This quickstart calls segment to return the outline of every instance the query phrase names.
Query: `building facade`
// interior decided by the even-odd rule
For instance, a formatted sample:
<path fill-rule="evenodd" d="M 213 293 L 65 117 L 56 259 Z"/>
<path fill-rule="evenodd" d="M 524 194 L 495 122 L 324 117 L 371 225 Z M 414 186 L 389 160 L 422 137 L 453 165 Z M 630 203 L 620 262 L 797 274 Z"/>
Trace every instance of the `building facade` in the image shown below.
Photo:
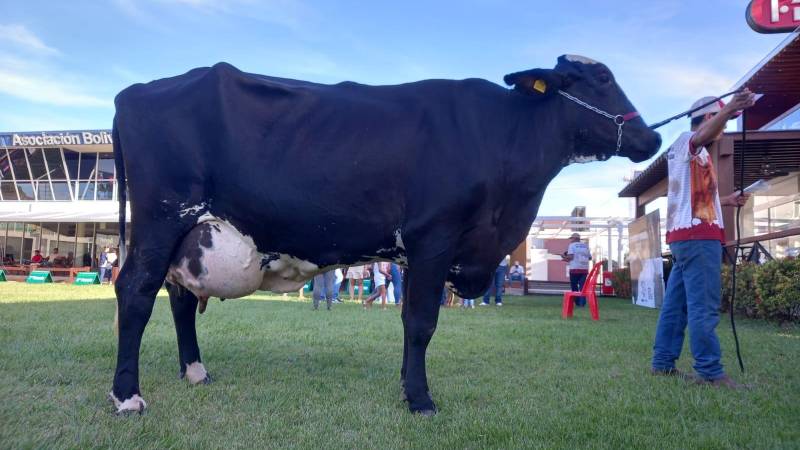
<path fill-rule="evenodd" d="M 67 265 L 76 267 L 96 266 L 100 250 L 107 246 L 114 247 L 118 245 L 119 234 L 118 215 L 118 191 L 110 130 L 81 130 L 77 131 L 62 131 L 11 133 L 0 133 L 0 252 L 5 266 L 28 262 L 38 249 L 45 257 L 57 249 Z"/>

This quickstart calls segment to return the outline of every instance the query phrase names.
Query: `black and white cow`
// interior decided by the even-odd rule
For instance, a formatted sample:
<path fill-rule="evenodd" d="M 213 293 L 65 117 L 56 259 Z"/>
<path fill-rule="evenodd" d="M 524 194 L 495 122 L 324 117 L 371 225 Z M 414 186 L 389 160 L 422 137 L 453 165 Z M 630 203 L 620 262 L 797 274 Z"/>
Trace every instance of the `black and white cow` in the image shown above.
<path fill-rule="evenodd" d="M 638 116 L 606 66 L 584 57 L 562 56 L 554 69 L 534 69 L 505 76 L 511 90 L 481 79 L 429 80 L 390 86 L 369 86 L 350 82 L 328 85 L 244 73 L 226 63 L 127 88 L 115 98 L 114 151 L 119 178 L 121 233 L 124 240 L 126 183 L 132 215 L 130 250 L 116 284 L 119 319 L 118 361 L 111 395 L 118 412 L 143 410 L 138 371 L 140 343 L 158 291 L 166 279 L 178 338 L 180 371 L 192 384 L 210 380 L 201 360 L 195 329 L 195 311 L 211 296 L 234 299 L 259 289 L 293 292 L 316 273 L 336 267 L 389 259 L 408 267 L 403 310 L 404 344 L 401 383 L 410 410 L 427 415 L 436 411 L 427 383 L 424 354 L 437 326 L 443 284 L 465 297 L 476 297 L 486 289 L 499 261 L 526 237 L 548 183 L 571 161 L 604 160 L 617 153 L 638 162 L 653 156 L 661 140 Z M 609 113 L 605 116 L 580 101 Z M 367 204 L 369 213 L 355 215 Z"/>

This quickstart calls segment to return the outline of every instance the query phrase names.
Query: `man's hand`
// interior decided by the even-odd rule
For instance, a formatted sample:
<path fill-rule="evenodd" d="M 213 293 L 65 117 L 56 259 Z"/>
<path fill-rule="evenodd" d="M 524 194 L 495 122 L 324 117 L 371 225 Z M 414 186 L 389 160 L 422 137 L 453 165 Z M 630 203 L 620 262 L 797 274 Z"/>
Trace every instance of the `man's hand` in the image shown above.
<path fill-rule="evenodd" d="M 721 206 L 729 206 L 733 207 L 744 206 L 749 199 L 751 194 L 745 193 L 740 194 L 740 191 L 736 191 L 731 194 L 720 199 Z"/>
<path fill-rule="evenodd" d="M 748 88 L 746 88 L 734 95 L 730 102 L 726 104 L 723 109 L 726 116 L 730 117 L 737 111 L 749 108 L 755 104 L 755 94 L 751 92 Z"/>

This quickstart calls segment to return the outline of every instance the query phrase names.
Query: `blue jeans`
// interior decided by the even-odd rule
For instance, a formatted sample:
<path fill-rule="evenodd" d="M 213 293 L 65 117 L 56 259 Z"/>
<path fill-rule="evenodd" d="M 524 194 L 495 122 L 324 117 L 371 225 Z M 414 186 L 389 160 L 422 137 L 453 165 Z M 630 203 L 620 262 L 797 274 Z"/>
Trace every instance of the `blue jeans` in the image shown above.
<path fill-rule="evenodd" d="M 326 300 L 328 309 L 330 309 L 332 302 L 335 297 L 334 292 L 335 278 L 335 271 L 332 270 L 321 274 L 315 275 L 313 289 L 313 303 L 314 309 L 318 308 L 320 300 Z"/>
<path fill-rule="evenodd" d="M 507 267 L 505 266 L 498 266 L 495 272 L 494 279 L 495 301 L 496 305 L 502 303 L 502 296 L 504 288 L 504 284 Z M 491 288 L 483 295 L 483 304 L 490 304 L 490 295 L 492 290 Z"/>
<path fill-rule="evenodd" d="M 721 256 L 722 248 L 718 240 L 691 240 L 674 242 L 670 246 L 674 260 L 658 322 L 653 350 L 652 367 L 657 370 L 668 370 L 673 369 L 682 349 L 685 331 L 688 323 L 690 338 L 690 348 L 695 361 L 693 366 L 698 375 L 708 380 L 720 379 L 724 374 L 721 358 L 721 349 L 715 330 L 719 322 L 719 313 L 721 294 Z"/>
<path fill-rule="evenodd" d="M 571 290 L 575 292 L 579 292 L 582 288 L 586 280 L 588 273 L 570 273 L 569 276 L 570 280 Z M 581 296 L 582 297 L 574 297 L 574 305 L 581 307 L 586 305 L 586 298 Z"/>
<path fill-rule="evenodd" d="M 402 297 L 402 279 L 401 272 L 398 265 L 394 263 L 391 263 L 390 268 L 391 282 L 393 286 L 393 293 L 395 301 L 395 304 L 400 304 Z"/>

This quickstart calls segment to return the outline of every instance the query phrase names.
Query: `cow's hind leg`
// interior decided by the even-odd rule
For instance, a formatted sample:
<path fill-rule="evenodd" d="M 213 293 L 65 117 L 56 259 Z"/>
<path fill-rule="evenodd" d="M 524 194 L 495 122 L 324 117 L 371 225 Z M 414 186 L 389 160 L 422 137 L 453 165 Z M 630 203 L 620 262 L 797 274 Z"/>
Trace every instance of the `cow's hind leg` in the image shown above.
<path fill-rule="evenodd" d="M 196 317 L 198 298 L 191 292 L 182 286 L 167 282 L 166 286 L 169 294 L 171 308 L 176 329 L 179 358 L 179 378 L 185 378 L 192 384 L 202 383 L 206 384 L 212 381 L 201 360 L 196 331 Z"/>
<path fill-rule="evenodd" d="M 139 354 L 143 331 L 151 315 L 156 295 L 165 278 L 172 248 L 172 240 L 167 240 L 157 245 L 132 245 L 131 251 L 123 266 L 115 286 L 117 297 L 119 317 L 118 356 L 112 391 L 110 397 L 117 409 L 117 413 L 132 412 L 142 412 L 147 405 L 140 395 L 139 380 Z"/>
<path fill-rule="evenodd" d="M 403 348 L 403 352 L 400 381 L 400 386 L 401 392 L 400 397 L 401 401 L 407 401 L 407 397 L 405 387 L 408 353 L 408 339 L 406 338 L 406 334 L 404 331 Z M 401 306 L 401 317 L 404 328 L 406 321 L 406 313 L 408 309 L 407 300 L 409 297 L 408 281 L 409 277 L 409 269 L 407 268 L 404 273 L 403 278 L 403 292 L 402 294 L 403 302 Z"/>
<path fill-rule="evenodd" d="M 436 414 L 436 407 L 431 397 L 427 381 L 425 361 L 427 347 L 435 331 L 438 320 L 440 298 L 450 261 L 440 257 L 435 259 L 419 261 L 410 260 L 410 266 L 414 268 L 408 275 L 408 297 L 404 300 L 403 321 L 404 329 L 405 367 L 404 390 L 409 411 L 427 416 Z"/>

